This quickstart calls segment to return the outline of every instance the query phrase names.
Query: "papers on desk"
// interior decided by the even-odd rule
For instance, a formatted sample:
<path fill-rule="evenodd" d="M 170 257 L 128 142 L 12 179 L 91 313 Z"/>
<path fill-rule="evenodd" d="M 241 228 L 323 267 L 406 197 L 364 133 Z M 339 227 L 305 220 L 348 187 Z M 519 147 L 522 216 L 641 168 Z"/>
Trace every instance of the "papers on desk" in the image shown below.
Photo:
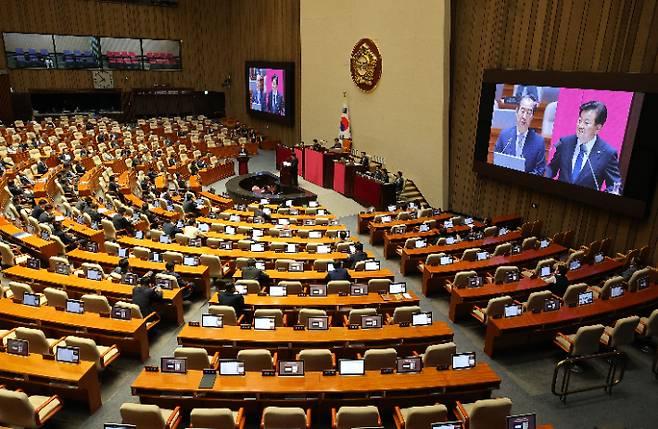
<path fill-rule="evenodd" d="M 403 297 L 407 299 L 412 299 L 412 297 L 410 293 L 406 292 L 402 294 Z"/>
<path fill-rule="evenodd" d="M 60 222 L 64 220 L 66 218 L 63 216 L 56 216 L 55 219 L 55 221 Z"/>
<path fill-rule="evenodd" d="M 97 212 L 100 214 L 102 214 L 108 211 L 108 209 L 104 207 L 99 207 L 101 208 L 98 208 Z"/>
<path fill-rule="evenodd" d="M 18 239 L 22 239 L 28 237 L 33 235 L 27 232 L 22 231 L 11 235 L 15 238 Z"/>

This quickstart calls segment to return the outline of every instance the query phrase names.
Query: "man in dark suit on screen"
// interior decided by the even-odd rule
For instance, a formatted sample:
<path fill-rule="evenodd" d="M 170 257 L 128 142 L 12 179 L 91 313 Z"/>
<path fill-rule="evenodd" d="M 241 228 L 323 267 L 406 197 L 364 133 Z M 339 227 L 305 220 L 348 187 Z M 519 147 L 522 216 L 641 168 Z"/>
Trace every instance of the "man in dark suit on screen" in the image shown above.
<path fill-rule="evenodd" d="M 621 178 L 617 151 L 597 135 L 607 120 L 607 107 L 600 101 L 590 101 L 580 105 L 576 134 L 561 138 L 555 148 L 555 152 L 546 170 L 546 177 L 553 178 L 558 175 L 558 180 L 597 190 L 604 190 L 610 193 L 619 194 L 621 187 Z M 605 181 L 605 188 L 602 187 Z"/>
<path fill-rule="evenodd" d="M 267 100 L 267 111 L 279 115 L 285 115 L 285 106 L 284 102 L 283 95 L 278 92 L 278 75 L 273 75 L 271 83 L 271 90 L 268 95 Z"/>
<path fill-rule="evenodd" d="M 529 127 L 534 115 L 534 111 L 536 106 L 536 99 L 531 95 L 525 95 L 520 98 L 519 104 L 516 110 L 516 126 L 502 130 L 497 141 L 494 148 L 494 152 L 502 153 L 508 155 L 525 158 L 525 166 L 524 171 L 528 173 L 543 176 L 545 169 L 545 144 L 542 136 Z"/>

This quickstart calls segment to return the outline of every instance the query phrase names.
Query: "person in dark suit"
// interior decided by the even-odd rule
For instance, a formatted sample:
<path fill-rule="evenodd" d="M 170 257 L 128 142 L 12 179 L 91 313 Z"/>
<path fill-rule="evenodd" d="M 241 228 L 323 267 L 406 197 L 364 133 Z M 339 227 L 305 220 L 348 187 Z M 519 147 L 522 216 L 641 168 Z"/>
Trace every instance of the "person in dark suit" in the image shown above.
<path fill-rule="evenodd" d="M 298 165 L 299 161 L 297 157 L 296 156 L 295 151 L 293 150 L 289 159 L 292 176 L 291 174 L 291 184 L 294 186 L 298 186 Z"/>
<path fill-rule="evenodd" d="M 162 300 L 162 292 L 160 288 L 155 288 L 152 277 L 146 276 L 140 280 L 140 285 L 132 289 L 132 302 L 138 305 L 143 316 L 146 316 L 154 311 L 154 304 L 157 302 Z"/>
<path fill-rule="evenodd" d="M 607 107 L 600 101 L 589 101 L 580 106 L 576 134 L 561 138 L 555 149 L 554 155 L 546 169 L 546 177 L 553 178 L 557 176 L 559 181 L 565 182 L 601 191 L 605 182 L 604 191 L 615 194 L 619 194 L 622 185 L 617 151 L 600 137 L 598 135 L 607 118 Z"/>
<path fill-rule="evenodd" d="M 126 218 L 126 210 L 124 207 L 120 207 L 117 212 L 112 218 L 112 222 L 114 227 L 117 231 L 124 230 L 131 234 L 135 232 L 132 224 L 128 218 Z"/>
<path fill-rule="evenodd" d="M 325 281 L 344 280 L 351 281 L 352 279 L 347 269 L 342 267 L 342 261 L 339 260 L 334 262 L 334 270 L 328 272 L 325 278 Z"/>
<path fill-rule="evenodd" d="M 242 279 L 247 280 L 257 280 L 261 286 L 267 286 L 270 281 L 270 277 L 264 272 L 256 267 L 256 259 L 251 259 L 247 265 L 242 268 Z"/>
<path fill-rule="evenodd" d="M 47 173 L 49 169 L 47 165 L 41 160 L 39 160 L 37 164 L 37 173 L 41 175 Z"/>
<path fill-rule="evenodd" d="M 267 100 L 267 112 L 273 113 L 279 115 L 285 115 L 285 107 L 283 95 L 278 92 L 278 75 L 272 75 L 271 90 L 268 95 Z"/>
<path fill-rule="evenodd" d="M 265 110 L 266 104 L 266 94 L 264 90 L 264 76 L 260 74 L 257 75 L 256 89 L 253 93 L 251 103 L 259 105 L 254 109 L 262 111 Z"/>
<path fill-rule="evenodd" d="M 225 290 L 219 293 L 219 304 L 233 307 L 236 313 L 236 315 L 240 315 L 244 306 L 244 297 L 240 294 L 236 293 L 235 287 L 233 283 L 230 283 Z"/>
<path fill-rule="evenodd" d="M 368 259 L 367 253 L 363 250 L 363 243 L 356 243 L 355 246 L 356 251 L 347 258 L 345 264 L 346 268 L 354 268 L 357 262 L 363 261 Z"/>
<path fill-rule="evenodd" d="M 524 95 L 520 100 L 516 110 L 516 126 L 502 130 L 494 147 L 494 152 L 525 158 L 525 172 L 532 174 L 543 176 L 545 169 L 545 144 L 542 136 L 529 127 L 534 115 L 534 111 L 536 104 L 536 99 L 530 95 Z"/>
<path fill-rule="evenodd" d="M 554 284 L 551 289 L 554 294 L 559 297 L 562 297 L 566 291 L 569 285 L 569 281 L 567 277 L 568 268 L 565 263 L 558 263 L 554 268 L 554 272 L 553 276 L 547 278 L 546 282 Z"/>

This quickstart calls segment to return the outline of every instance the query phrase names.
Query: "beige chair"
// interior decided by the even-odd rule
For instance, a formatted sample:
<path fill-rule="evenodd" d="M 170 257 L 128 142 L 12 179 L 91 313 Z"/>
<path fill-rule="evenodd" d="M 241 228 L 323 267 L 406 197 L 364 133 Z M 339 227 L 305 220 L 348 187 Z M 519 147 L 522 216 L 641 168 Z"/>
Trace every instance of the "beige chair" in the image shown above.
<path fill-rule="evenodd" d="M 282 327 L 287 325 L 287 315 L 284 315 L 282 310 L 280 309 L 261 308 L 254 311 L 254 317 L 274 317 L 275 321 L 275 327 Z"/>
<path fill-rule="evenodd" d="M 556 263 L 555 259 L 551 258 L 546 258 L 548 259 L 543 259 L 538 261 L 533 271 L 525 270 L 521 273 L 526 277 L 540 276 L 543 267 L 550 267 L 552 273 L 552 268 Z"/>
<path fill-rule="evenodd" d="M 107 219 L 101 219 L 101 225 L 103 228 L 105 241 L 106 240 L 116 241 L 116 236 L 117 232 L 114 226 L 113 222 Z"/>
<path fill-rule="evenodd" d="M 476 271 L 470 270 L 472 271 L 461 271 L 455 274 L 455 276 L 452 282 L 446 280 L 446 288 L 449 292 L 454 288 L 458 289 L 467 287 L 469 283 L 469 279 L 477 276 L 478 275 Z"/>
<path fill-rule="evenodd" d="M 121 301 L 117 301 L 114 305 L 121 308 L 127 308 L 131 310 L 131 318 L 136 319 L 146 319 L 146 323 L 147 331 L 149 331 L 153 328 L 159 323 L 160 319 L 156 312 L 152 312 L 147 315 L 143 315 L 138 305 L 133 303 Z"/>
<path fill-rule="evenodd" d="M 655 281 L 657 276 L 656 275 L 656 270 L 651 267 L 648 267 L 635 271 L 631 276 L 628 282 L 628 292 L 634 292 L 638 290 L 640 281 L 644 281 L 646 279 L 647 282 Z"/>
<path fill-rule="evenodd" d="M 571 253 L 567 258 L 566 263 L 568 267 L 572 261 L 577 261 L 575 260 L 581 261 L 581 264 L 584 260 L 586 255 L 585 251 L 581 250 L 579 250 Z"/>
<path fill-rule="evenodd" d="M 350 288 L 351 282 L 346 280 L 335 280 L 327 282 L 327 294 L 350 294 Z"/>
<path fill-rule="evenodd" d="M 237 258 L 235 263 L 236 267 L 236 269 L 241 269 L 247 266 L 251 263 L 252 259 L 250 258 L 241 257 Z"/>
<path fill-rule="evenodd" d="M 19 264 L 19 265 L 25 263 L 29 257 L 29 255 L 25 255 L 18 257 L 16 257 L 11 248 L 7 243 L 0 242 L 0 253 L 2 260 L 2 268 L 7 268 Z"/>
<path fill-rule="evenodd" d="M 298 281 L 281 281 L 277 284 L 286 288 L 286 291 L 288 295 L 292 295 L 299 294 L 304 292 L 304 289 L 302 283 Z"/>
<path fill-rule="evenodd" d="M 20 282 L 11 281 L 7 284 L 14 300 L 22 301 L 24 293 L 28 293 L 33 294 L 35 293 L 30 285 Z M 47 300 L 44 294 L 40 293 L 36 293 L 39 297 L 39 305 L 47 305 Z"/>
<path fill-rule="evenodd" d="M 308 326 L 308 317 L 319 317 L 327 315 L 325 310 L 317 309 L 301 308 L 298 313 L 297 324 Z"/>
<path fill-rule="evenodd" d="M 67 292 L 63 290 L 51 287 L 47 287 L 42 291 L 47 300 L 49 305 L 53 307 L 60 308 L 66 308 L 66 303 L 69 298 Z"/>
<path fill-rule="evenodd" d="M 477 260 L 477 254 L 482 250 L 479 248 L 469 248 L 471 249 L 466 249 L 463 253 L 461 259 L 462 261 L 473 262 Z"/>
<path fill-rule="evenodd" d="M 599 323 L 597 325 L 581 326 L 574 335 L 566 335 L 560 332 L 559 331 L 554 340 L 555 344 L 571 356 L 581 356 L 593 354 L 599 352 L 600 339 L 604 332 L 605 327 Z"/>
<path fill-rule="evenodd" d="M 493 237 L 498 235 L 498 232 L 499 230 L 497 226 L 489 226 L 491 227 L 486 227 L 483 232 L 484 237 Z"/>
<path fill-rule="evenodd" d="M 106 253 L 107 253 L 114 256 L 118 256 L 120 248 L 119 244 L 108 241 L 105 241 L 104 244 Z"/>
<path fill-rule="evenodd" d="M 283 428 L 292 429 L 310 429 L 311 423 L 311 412 L 310 408 L 305 411 L 304 409 L 295 407 L 286 407 L 268 406 L 263 411 L 261 422 L 261 429 L 279 429 Z"/>
<path fill-rule="evenodd" d="M 132 248 L 132 254 L 137 258 L 141 260 L 148 261 L 150 260 L 151 256 L 151 251 L 149 248 L 138 246 Z"/>
<path fill-rule="evenodd" d="M 395 308 L 392 318 L 387 317 L 387 323 L 392 324 L 407 323 L 411 323 L 413 315 L 421 312 L 421 308 L 418 306 L 401 306 Z"/>
<path fill-rule="evenodd" d="M 453 224 L 453 226 L 456 226 L 465 225 L 465 218 L 462 216 L 454 216 L 449 219 Z"/>
<path fill-rule="evenodd" d="M 354 266 L 354 271 L 364 271 L 365 269 L 365 267 L 366 261 L 358 261 Z"/>
<path fill-rule="evenodd" d="M 174 357 L 179 358 L 186 358 L 186 366 L 188 370 L 201 370 L 209 368 L 215 369 L 218 367 L 219 353 L 216 353 L 213 358 L 210 358 L 206 349 L 195 347 L 177 347 L 174 351 Z"/>
<path fill-rule="evenodd" d="M 482 308 L 477 306 L 474 306 L 471 313 L 477 320 L 484 324 L 486 324 L 490 318 L 496 318 L 501 317 L 504 313 L 504 307 L 513 303 L 513 299 L 509 296 L 503 296 L 490 299 L 486 307 Z"/>
<path fill-rule="evenodd" d="M 159 242 L 162 235 L 164 235 L 164 232 L 160 230 L 152 229 L 150 229 L 149 232 L 149 236 L 151 240 L 155 242 Z"/>
<path fill-rule="evenodd" d="M 207 266 L 210 278 L 214 281 L 224 278 L 224 269 L 221 263 L 219 256 L 214 255 L 202 254 L 199 259 L 200 265 Z"/>
<path fill-rule="evenodd" d="M 616 276 L 606 279 L 602 286 L 590 286 L 589 289 L 593 291 L 595 299 L 601 299 L 606 300 L 610 298 L 610 294 L 613 287 L 622 285 L 622 288 L 625 284 L 624 278 L 620 276 Z"/>
<path fill-rule="evenodd" d="M 275 270 L 280 270 L 287 271 L 290 263 L 294 263 L 295 261 L 291 259 L 278 259 L 276 260 L 275 261 Z"/>
<path fill-rule="evenodd" d="M 175 289 L 180 288 L 180 286 L 176 277 L 172 275 L 163 273 L 158 273 L 155 275 L 156 283 L 158 279 L 168 280 L 170 285 Z"/>
<path fill-rule="evenodd" d="M 495 399 L 489 399 L 479 400 L 473 403 L 466 403 L 464 404 L 459 401 L 456 402 L 456 407 L 454 411 L 455 416 L 460 420 L 466 422 L 466 428 L 471 429 L 507 429 L 506 419 L 511 413 L 512 401 L 508 398 L 497 398 Z"/>
<path fill-rule="evenodd" d="M 276 352 L 273 357 L 269 350 L 263 349 L 246 349 L 244 350 L 240 350 L 237 355 L 237 359 L 244 362 L 245 371 L 255 371 L 270 370 L 276 367 Z"/>
<path fill-rule="evenodd" d="M 106 346 L 97 345 L 93 339 L 83 338 L 75 336 L 69 336 L 65 338 L 64 343 L 68 346 L 79 347 L 81 360 L 90 361 L 95 363 L 97 370 L 101 371 L 108 367 L 114 361 L 119 358 L 120 354 L 119 350 L 116 345 Z"/>
<path fill-rule="evenodd" d="M 212 238 L 210 237 L 206 239 L 206 245 L 210 248 L 216 249 L 219 248 L 221 242 L 225 241 L 224 240 L 217 238 Z"/>
<path fill-rule="evenodd" d="M 244 429 L 246 418 L 244 414 L 244 408 L 240 407 L 237 412 L 227 408 L 195 408 L 190 411 L 190 423 L 192 427 L 214 429 Z"/>
<path fill-rule="evenodd" d="M 512 243 L 504 243 L 496 246 L 492 255 L 493 256 L 501 256 L 508 255 L 511 251 L 512 247 Z"/>
<path fill-rule="evenodd" d="M 437 405 L 417 406 L 406 408 L 394 407 L 393 414 L 394 421 L 397 429 L 427 429 L 432 427 L 432 423 L 443 422 L 447 420 L 448 411 L 446 406 L 441 404 L 435 404 Z"/>
<path fill-rule="evenodd" d="M 247 280 L 239 279 L 241 280 L 236 281 L 235 285 L 238 286 L 245 286 L 247 289 L 247 293 L 250 294 L 258 294 L 261 290 L 261 288 L 260 283 L 256 280 Z"/>
<path fill-rule="evenodd" d="M 323 272 L 327 271 L 328 265 L 328 264 L 336 262 L 332 259 L 318 259 L 313 262 L 313 270 L 318 271 L 323 271 Z"/>
<path fill-rule="evenodd" d="M 578 284 L 569 285 L 566 290 L 562 298 L 564 305 L 569 306 L 576 306 L 578 302 L 578 295 L 583 292 L 587 291 L 588 285 L 585 283 L 576 283 Z"/>
<path fill-rule="evenodd" d="M 423 363 L 423 367 L 440 367 L 447 368 L 451 365 L 452 359 L 452 355 L 456 353 L 456 345 L 453 341 L 452 342 L 444 343 L 427 346 L 424 353 L 420 355 Z"/>
<path fill-rule="evenodd" d="M 423 264 L 421 265 L 432 266 L 437 266 L 441 264 L 441 258 L 448 256 L 443 252 L 439 253 L 434 253 L 427 255 Z M 421 266 L 418 268 L 422 271 L 423 267 Z"/>
<path fill-rule="evenodd" d="M 530 294 L 527 301 L 523 305 L 523 309 L 530 312 L 537 313 L 543 311 L 544 305 L 545 300 L 553 296 L 552 292 L 549 289 L 544 291 L 540 291 L 534 292 Z"/>
<path fill-rule="evenodd" d="M 163 409 L 155 405 L 145 404 L 125 403 L 120 406 L 120 411 L 122 419 L 122 423 L 136 425 L 136 429 L 174 429 L 181 423 L 180 407 L 177 407 L 172 410 L 168 409 Z"/>
<path fill-rule="evenodd" d="M 600 338 L 600 342 L 605 346 L 616 349 L 620 346 L 631 344 L 635 338 L 635 331 L 639 324 L 640 320 L 639 316 L 630 316 L 624 318 L 618 319 L 615 323 L 614 327 L 606 326 L 602 335 Z"/>
<path fill-rule="evenodd" d="M 522 251 L 529 250 L 531 250 L 537 248 L 538 242 L 538 241 L 537 237 L 533 236 L 532 237 L 528 237 L 523 240 L 522 243 L 521 247 Z"/>
<path fill-rule="evenodd" d="M 393 348 L 387 348 L 383 349 L 372 349 L 366 350 L 363 356 L 365 368 L 367 370 L 379 370 L 383 368 L 395 368 L 397 356 L 397 351 Z"/>
<path fill-rule="evenodd" d="M 356 324 L 361 325 L 363 316 L 368 316 L 377 315 L 377 309 L 373 308 L 360 308 L 356 309 L 351 309 L 348 315 L 343 315 L 343 322 L 345 327 L 351 324 Z"/>
<path fill-rule="evenodd" d="M 381 419 L 377 407 L 372 405 L 368 406 L 341 406 L 337 412 L 335 408 L 332 408 L 332 429 L 349 429 L 363 427 L 375 427 L 382 426 Z"/>
<path fill-rule="evenodd" d="M 175 264 L 183 264 L 184 257 L 182 253 L 179 252 L 167 251 L 163 253 L 163 260 L 166 262 L 172 262 Z"/>
<path fill-rule="evenodd" d="M 658 309 L 655 309 L 648 317 L 644 317 L 640 318 L 636 331 L 642 338 L 646 338 L 650 339 L 653 337 L 658 337 Z"/>
<path fill-rule="evenodd" d="M 392 282 L 390 279 L 370 279 L 367 284 L 369 293 L 388 293 L 389 287 Z"/>
<path fill-rule="evenodd" d="M 5 389 L 0 389 L 0 422 L 14 427 L 33 428 L 40 428 L 63 407 L 63 403 L 56 394 L 50 397 L 37 395 L 29 396 L 25 392 Z"/>
<path fill-rule="evenodd" d="M 240 250 L 249 251 L 252 244 L 256 243 L 255 242 L 251 240 L 247 239 L 241 239 L 243 240 L 238 240 L 235 246 L 236 248 Z"/>
<path fill-rule="evenodd" d="M 55 339 L 46 337 L 42 330 L 24 327 L 18 327 L 14 332 L 15 338 L 28 341 L 29 345 L 28 348 L 30 353 L 46 355 L 50 355 L 53 354 L 53 347 L 62 341 L 62 338 Z"/>
<path fill-rule="evenodd" d="M 189 244 L 190 237 L 181 233 L 177 233 L 176 235 L 175 233 L 175 242 L 180 245 L 183 246 L 188 246 Z"/>
<path fill-rule="evenodd" d="M 335 355 L 328 349 L 303 349 L 296 356 L 296 360 L 304 361 L 304 371 L 321 371 L 335 368 L 336 360 Z"/>
<path fill-rule="evenodd" d="M 210 305 L 208 308 L 208 313 L 210 314 L 221 315 L 223 324 L 233 326 L 239 325 L 242 322 L 243 316 L 242 314 L 238 319 L 234 308 L 230 306 L 220 305 Z"/>
<path fill-rule="evenodd" d="M 85 312 L 99 313 L 111 313 L 111 307 L 106 297 L 101 295 L 93 294 L 86 294 L 81 297 L 84 306 Z"/>
<path fill-rule="evenodd" d="M 520 274 L 518 274 L 519 270 L 517 266 L 504 265 L 497 267 L 494 275 L 493 282 L 496 284 L 508 283 L 507 276 L 511 275 L 516 272 L 517 274 L 516 276 L 518 279 Z"/>

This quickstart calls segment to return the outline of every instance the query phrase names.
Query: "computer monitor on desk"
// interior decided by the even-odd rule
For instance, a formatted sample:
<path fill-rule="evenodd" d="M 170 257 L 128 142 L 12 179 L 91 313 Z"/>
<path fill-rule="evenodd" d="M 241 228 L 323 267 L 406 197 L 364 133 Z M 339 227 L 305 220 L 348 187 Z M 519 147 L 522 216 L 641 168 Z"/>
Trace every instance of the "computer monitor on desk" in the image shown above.
<path fill-rule="evenodd" d="M 56 355 L 55 357 L 56 361 L 60 362 L 78 364 L 80 360 L 80 351 L 79 347 L 65 346 L 56 346 Z"/>
<path fill-rule="evenodd" d="M 213 328 L 223 328 L 223 316 L 215 314 L 202 314 L 201 325 L 202 327 Z"/>
<path fill-rule="evenodd" d="M 278 376 L 304 376 L 304 361 L 278 361 Z"/>
<path fill-rule="evenodd" d="M 431 425 L 431 429 L 463 429 L 463 427 L 462 422 L 458 421 L 453 421 L 451 422 L 442 422 L 432 423 Z"/>
<path fill-rule="evenodd" d="M 388 289 L 389 294 L 395 294 L 404 293 L 407 291 L 406 282 L 397 282 L 393 283 L 390 283 L 389 286 L 389 291 Z"/>
<path fill-rule="evenodd" d="M 328 316 L 312 316 L 307 318 L 307 328 L 310 330 L 329 330 Z"/>
<path fill-rule="evenodd" d="M 84 304 L 82 300 L 67 299 L 65 309 L 66 312 L 78 314 L 83 314 L 84 312 Z"/>
<path fill-rule="evenodd" d="M 338 363 L 338 371 L 340 375 L 365 375 L 365 360 L 361 359 L 340 359 Z"/>
<path fill-rule="evenodd" d="M 235 376 L 238 375 L 245 375 L 245 371 L 244 362 L 239 360 L 231 359 L 220 359 L 219 364 L 219 375 Z"/>
<path fill-rule="evenodd" d="M 264 317 L 254 317 L 254 330 L 274 330 L 276 327 L 275 321 L 275 317 L 266 316 Z"/>
<path fill-rule="evenodd" d="M 380 270 L 380 262 L 378 261 L 366 261 L 364 266 L 364 270 L 367 271 L 376 271 Z"/>
<path fill-rule="evenodd" d="M 507 417 L 507 429 L 536 429 L 536 414 L 524 414 L 522 415 L 515 415 Z"/>

